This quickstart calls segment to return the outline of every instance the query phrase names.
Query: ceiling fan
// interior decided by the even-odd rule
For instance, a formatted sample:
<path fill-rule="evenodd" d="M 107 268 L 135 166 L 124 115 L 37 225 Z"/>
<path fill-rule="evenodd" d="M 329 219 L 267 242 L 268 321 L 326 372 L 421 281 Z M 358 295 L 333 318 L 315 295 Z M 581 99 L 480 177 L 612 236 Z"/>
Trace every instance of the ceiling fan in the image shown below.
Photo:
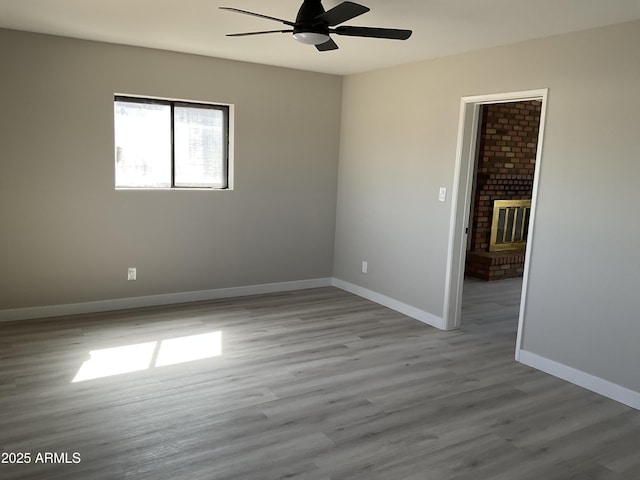
<path fill-rule="evenodd" d="M 293 28 L 284 30 L 273 30 L 228 34 L 227 36 L 234 37 L 258 35 L 274 33 L 292 33 L 294 38 L 302 43 L 313 45 L 320 51 L 338 50 L 338 45 L 330 38 L 330 34 L 349 36 L 404 40 L 408 39 L 413 34 L 411 30 L 350 26 L 338 26 L 345 22 L 370 11 L 368 7 L 349 1 L 343 2 L 325 12 L 320 0 L 304 0 L 298 12 L 295 22 L 230 7 L 219 7 L 220 9 L 253 16 L 279 22 Z"/>

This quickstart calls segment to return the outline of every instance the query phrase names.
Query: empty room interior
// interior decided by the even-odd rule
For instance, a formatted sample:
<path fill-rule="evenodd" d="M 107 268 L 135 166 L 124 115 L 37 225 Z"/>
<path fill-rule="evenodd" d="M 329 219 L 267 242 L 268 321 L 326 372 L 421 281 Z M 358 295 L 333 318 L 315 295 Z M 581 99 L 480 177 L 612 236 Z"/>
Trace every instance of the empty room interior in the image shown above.
<path fill-rule="evenodd" d="M 0 164 L 0 479 L 194 479 L 627 480 L 640 478 L 640 317 L 637 300 L 640 271 L 638 206 L 640 202 L 640 3 L 636 0 L 490 1 L 382 1 L 252 0 L 161 2 L 42 0 L 19 2 L 0 0 Z"/>

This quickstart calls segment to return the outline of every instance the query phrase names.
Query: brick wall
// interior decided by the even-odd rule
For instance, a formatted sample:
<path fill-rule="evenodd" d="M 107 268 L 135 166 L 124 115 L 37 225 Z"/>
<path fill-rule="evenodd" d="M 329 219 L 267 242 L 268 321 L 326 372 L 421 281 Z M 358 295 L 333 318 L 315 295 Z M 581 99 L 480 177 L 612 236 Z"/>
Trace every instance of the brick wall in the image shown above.
<path fill-rule="evenodd" d="M 489 248 L 492 217 L 494 200 L 513 199 L 530 199 L 532 194 L 541 107 L 541 101 L 526 101 L 486 105 L 482 108 L 482 120 L 479 143 L 477 172 L 471 229 L 471 252 L 486 252 Z M 474 271 L 478 265 L 470 265 Z M 521 266 L 513 267 L 521 270 Z"/>
<path fill-rule="evenodd" d="M 485 251 L 489 249 L 490 232 L 494 200 L 507 199 L 530 199 L 532 192 L 541 105 L 540 101 L 528 101 L 487 105 L 483 107 L 480 136 L 476 186 L 473 217 L 471 247 L 471 251 Z"/>

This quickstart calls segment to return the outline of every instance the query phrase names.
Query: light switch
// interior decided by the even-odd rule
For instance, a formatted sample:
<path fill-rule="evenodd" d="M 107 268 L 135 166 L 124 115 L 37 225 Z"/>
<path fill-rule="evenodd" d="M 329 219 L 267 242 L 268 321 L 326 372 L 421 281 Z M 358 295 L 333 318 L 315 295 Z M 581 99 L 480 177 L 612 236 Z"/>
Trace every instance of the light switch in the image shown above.
<path fill-rule="evenodd" d="M 439 192 L 439 197 L 438 197 L 440 202 L 445 202 L 446 198 L 446 194 L 447 190 L 446 187 L 440 187 Z"/>

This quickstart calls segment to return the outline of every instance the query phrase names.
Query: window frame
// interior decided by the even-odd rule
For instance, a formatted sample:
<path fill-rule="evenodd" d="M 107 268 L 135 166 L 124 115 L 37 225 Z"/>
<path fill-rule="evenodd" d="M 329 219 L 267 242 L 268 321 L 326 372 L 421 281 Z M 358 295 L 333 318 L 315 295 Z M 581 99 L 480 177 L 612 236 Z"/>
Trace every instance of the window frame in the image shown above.
<path fill-rule="evenodd" d="M 226 104 L 212 103 L 162 98 L 149 97 L 120 94 L 114 94 L 113 102 L 125 102 L 143 104 L 158 104 L 170 107 L 170 167 L 171 174 L 170 185 L 161 187 L 149 186 L 115 186 L 116 190 L 193 190 L 216 191 L 232 190 L 232 180 L 230 160 L 231 142 L 231 105 Z M 176 187 L 175 180 L 175 106 L 191 108 L 200 108 L 208 110 L 218 110 L 223 112 L 222 132 L 223 158 L 222 163 L 224 186 L 220 187 L 194 186 L 182 185 Z M 114 117 L 114 145 L 115 143 L 115 115 Z M 115 170 L 114 171 L 114 184 L 116 183 Z M 114 153 L 114 169 L 115 167 L 115 151 Z"/>

